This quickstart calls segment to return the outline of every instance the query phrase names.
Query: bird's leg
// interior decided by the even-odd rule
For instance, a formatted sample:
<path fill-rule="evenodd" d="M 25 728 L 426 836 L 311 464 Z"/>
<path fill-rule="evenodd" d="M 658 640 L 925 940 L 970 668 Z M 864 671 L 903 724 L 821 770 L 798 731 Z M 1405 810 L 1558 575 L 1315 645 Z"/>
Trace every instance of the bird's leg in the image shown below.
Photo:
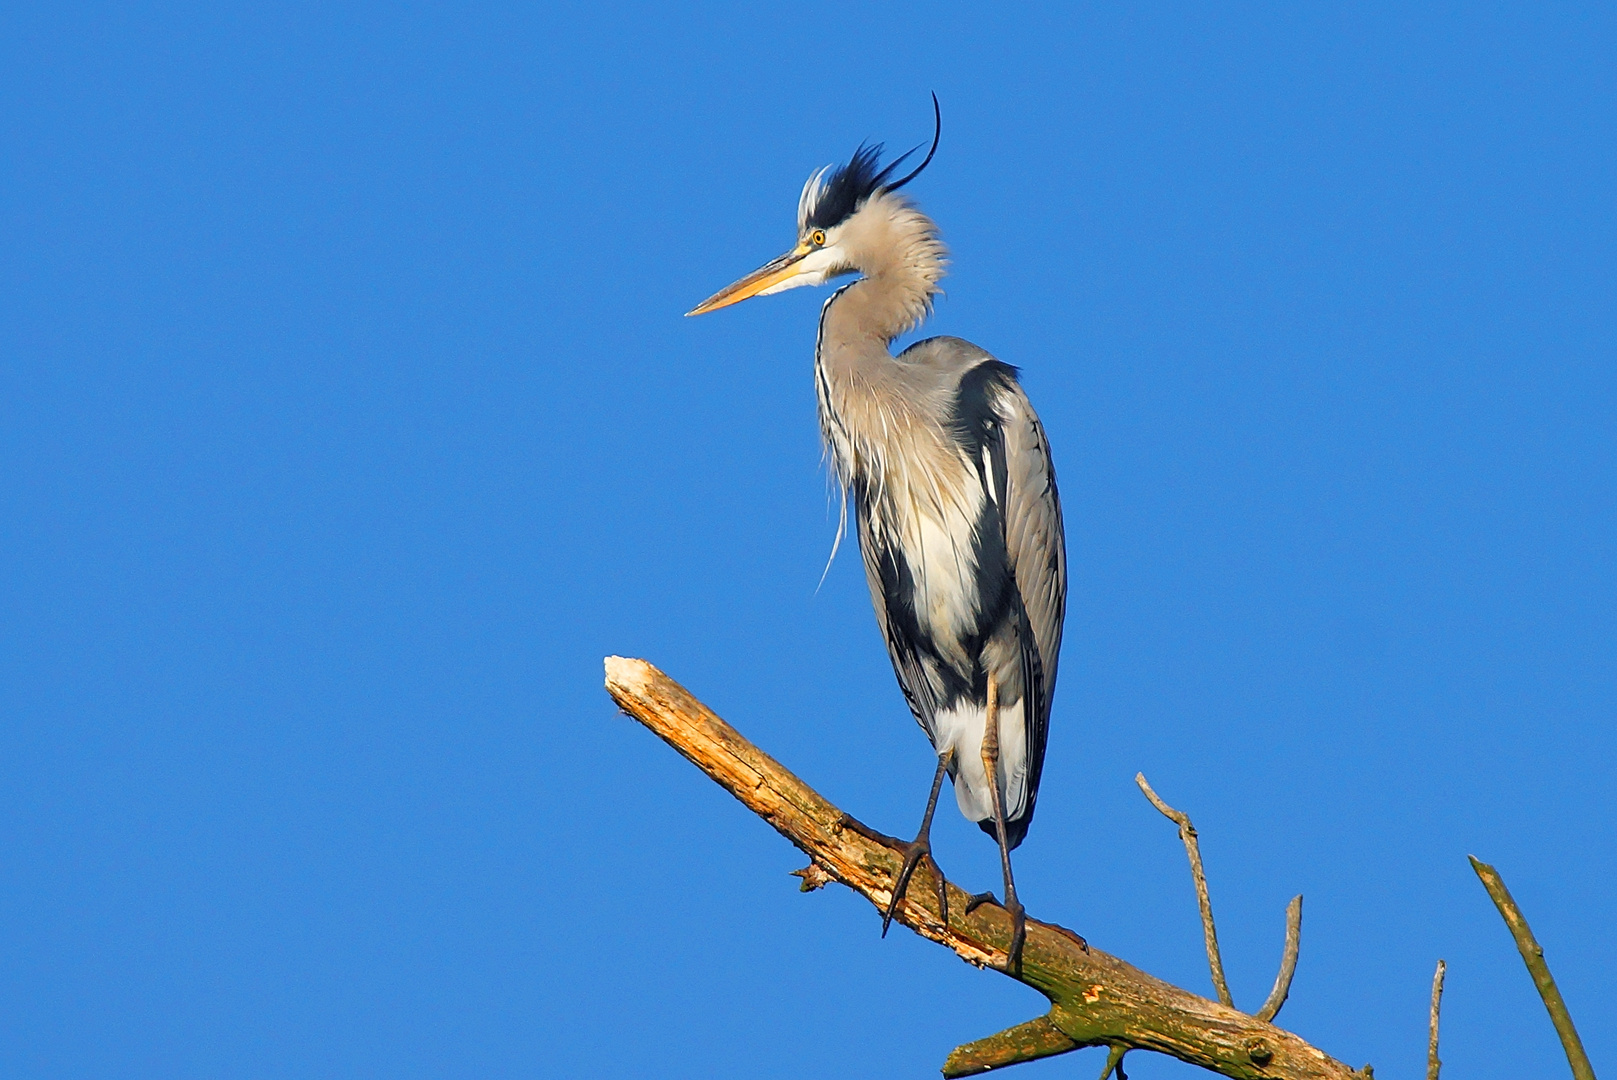
<path fill-rule="evenodd" d="M 1001 857 L 1006 897 L 1003 906 L 1013 919 L 1013 935 L 1007 958 L 1007 971 L 1015 976 L 1020 973 L 1022 948 L 1026 933 L 1025 912 L 1016 895 L 1010 860 L 1003 798 L 998 781 L 999 743 L 998 720 L 998 686 L 991 674 L 987 682 L 986 721 L 981 753 L 990 789 L 996 833 Z M 995 900 L 991 892 L 974 896 L 968 904 L 968 913 L 982 903 Z"/>
<path fill-rule="evenodd" d="M 930 854 L 930 829 L 944 776 L 955 752 L 948 747 L 939 756 L 937 768 L 919 832 L 914 842 L 907 847 L 903 865 L 895 881 L 890 902 L 883 918 L 882 937 L 886 934 L 899 902 L 905 894 L 912 875 L 922 858 Z M 948 922 L 947 883 L 942 871 L 938 867 L 937 886 L 940 916 L 945 926 Z"/>
<path fill-rule="evenodd" d="M 988 681 L 985 715 L 985 730 L 982 743 L 982 756 L 991 789 L 997 793 L 997 781 L 995 764 L 998 758 L 997 705 L 997 687 L 991 676 Z M 966 914 L 970 914 L 983 904 L 990 903 L 1000 907 L 998 897 L 991 890 L 973 894 L 967 899 Z M 997 825 L 999 812 L 997 794 L 993 806 Z"/>

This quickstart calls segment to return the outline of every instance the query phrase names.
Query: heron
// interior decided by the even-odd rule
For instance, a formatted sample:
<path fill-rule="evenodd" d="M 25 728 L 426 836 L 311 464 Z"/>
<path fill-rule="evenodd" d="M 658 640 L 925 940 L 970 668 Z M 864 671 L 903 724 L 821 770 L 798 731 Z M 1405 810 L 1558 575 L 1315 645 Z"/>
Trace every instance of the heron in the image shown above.
<path fill-rule="evenodd" d="M 1066 571 L 1062 513 L 1047 435 L 1012 367 L 970 342 L 946 335 L 919 340 L 894 356 L 891 344 L 930 315 L 948 259 L 938 226 L 900 191 L 932 163 L 941 137 L 941 111 L 933 94 L 935 132 L 928 155 L 904 177 L 893 176 L 918 147 L 883 166 L 881 144 L 862 144 L 845 164 L 827 166 L 810 175 L 798 200 L 796 245 L 699 304 L 689 315 L 708 313 L 748 299 L 857 274 L 828 298 L 820 313 L 814 368 L 820 427 L 843 510 L 836 541 L 844 536 L 851 495 L 860 550 L 878 624 L 905 700 L 938 756 L 919 832 L 906 851 L 883 921 L 884 935 L 921 859 L 931 856 L 930 830 L 943 779 L 950 776 L 960 811 L 997 842 L 1012 933 L 1006 968 L 1019 972 L 1027 921 L 1015 888 L 1010 853 L 1023 841 L 1033 817 L 1044 763 L 1065 609 Z M 940 868 L 936 876 L 940 914 L 948 922 L 946 883 Z M 967 909 L 998 901 L 991 892 L 974 895 Z"/>

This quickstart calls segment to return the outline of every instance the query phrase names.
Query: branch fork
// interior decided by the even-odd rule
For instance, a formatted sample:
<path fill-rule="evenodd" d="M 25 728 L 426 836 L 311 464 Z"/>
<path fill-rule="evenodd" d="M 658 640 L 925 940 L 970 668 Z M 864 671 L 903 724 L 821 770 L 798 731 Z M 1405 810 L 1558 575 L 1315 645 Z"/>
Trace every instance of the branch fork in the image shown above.
<path fill-rule="evenodd" d="M 1188 856 L 1204 932 L 1204 941 L 1213 983 L 1220 1002 L 1233 1008 L 1233 1002 L 1224 971 L 1204 868 L 1199 848 L 1199 836 L 1188 815 L 1170 806 L 1155 792 L 1142 773 L 1136 773 L 1136 784 L 1155 808 L 1176 825 Z M 1265 1002 L 1253 1015 L 1264 1021 L 1273 1021 L 1287 999 L 1299 956 L 1302 896 L 1298 895 L 1289 902 L 1286 912 L 1286 926 L 1281 965 L 1271 992 Z"/>

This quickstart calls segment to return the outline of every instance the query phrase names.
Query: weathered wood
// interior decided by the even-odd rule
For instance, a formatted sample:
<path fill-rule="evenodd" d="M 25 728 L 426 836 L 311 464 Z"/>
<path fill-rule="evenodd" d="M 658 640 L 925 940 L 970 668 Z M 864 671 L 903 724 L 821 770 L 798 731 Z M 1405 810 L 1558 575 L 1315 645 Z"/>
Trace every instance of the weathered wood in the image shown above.
<path fill-rule="evenodd" d="M 1239 1080 L 1348 1080 L 1361 1075 L 1292 1034 L 1256 1018 L 1163 982 L 1096 948 L 1088 947 L 1070 930 L 1029 917 L 1020 980 L 1051 1000 L 1048 1015 L 954 1050 L 943 1070 L 946 1076 L 963 1076 L 1084 1047 L 1102 1045 L 1160 1052 Z M 891 900 L 891 887 L 902 863 L 903 842 L 863 827 L 734 730 L 678 684 L 644 660 L 611 657 L 606 660 L 606 688 L 620 707 L 674 748 L 809 856 L 819 871 L 805 874 L 805 888 L 817 886 L 822 873 L 862 894 L 882 913 Z M 988 904 L 965 916 L 967 894 L 949 884 L 948 924 L 940 918 L 936 898 L 937 866 L 923 859 L 894 919 L 926 938 L 949 947 L 970 964 L 1004 970 L 1012 926 L 1004 910 Z"/>
<path fill-rule="evenodd" d="M 1446 972 L 1446 962 L 1439 958 L 1435 969 L 1430 998 L 1427 1080 L 1440 1080 L 1441 1062 L 1439 1056 L 1439 1033 L 1441 1001 Z"/>

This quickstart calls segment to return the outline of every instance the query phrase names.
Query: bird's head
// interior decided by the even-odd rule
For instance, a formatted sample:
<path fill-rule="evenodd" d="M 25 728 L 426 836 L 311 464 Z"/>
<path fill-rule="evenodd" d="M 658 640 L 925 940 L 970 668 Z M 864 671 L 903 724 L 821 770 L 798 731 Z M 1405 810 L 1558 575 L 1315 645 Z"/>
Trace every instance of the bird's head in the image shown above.
<path fill-rule="evenodd" d="M 861 145 L 845 165 L 824 167 L 810 176 L 799 199 L 797 246 L 713 295 L 686 314 L 692 316 L 723 308 L 754 296 L 769 295 L 805 285 L 816 285 L 862 268 L 860 255 L 874 223 L 865 219 L 886 213 L 881 196 L 903 187 L 923 171 L 935 155 L 941 133 L 941 114 L 934 94 L 935 133 L 929 153 L 919 166 L 896 182 L 892 173 L 914 153 L 914 149 L 884 166 L 880 161 L 882 145 Z"/>

